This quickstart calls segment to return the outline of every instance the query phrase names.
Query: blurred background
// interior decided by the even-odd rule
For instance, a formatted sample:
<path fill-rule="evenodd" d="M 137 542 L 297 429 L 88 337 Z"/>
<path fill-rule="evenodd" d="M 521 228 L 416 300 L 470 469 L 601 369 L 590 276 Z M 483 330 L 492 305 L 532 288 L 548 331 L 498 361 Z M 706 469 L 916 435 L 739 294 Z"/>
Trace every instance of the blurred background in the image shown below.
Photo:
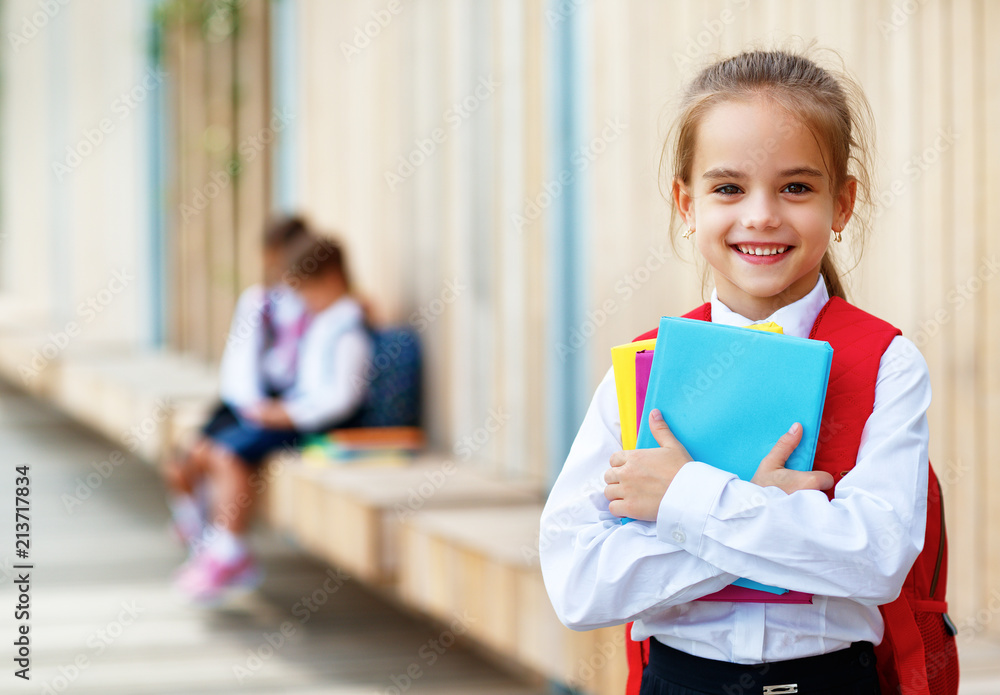
<path fill-rule="evenodd" d="M 537 571 L 537 514 L 609 361 L 609 349 L 708 297 L 686 243 L 669 244 L 669 208 L 658 187 L 659 157 L 681 85 L 707 62 L 750 45 L 832 48 L 863 85 L 874 110 L 878 139 L 877 198 L 864 256 L 848 226 L 842 258 L 852 301 L 897 325 L 923 350 L 933 378 L 931 458 L 945 487 L 950 545 L 950 603 L 966 659 L 966 692 L 997 692 L 984 678 L 1000 650 L 1000 362 L 1000 3 L 993 0 L 802 1 L 754 0 L 337 0 L 3 0 L 0 9 L 0 369 L 4 380 L 0 453 L 9 466 L 31 464 L 34 544 L 38 555 L 33 679 L 29 684 L 0 673 L 5 692 L 552 692 L 620 692 L 624 653 L 618 630 L 574 636 L 553 621 Z M 272 467 L 257 541 L 272 568 L 260 594 L 224 611 L 200 611 L 169 598 L 169 573 L 183 556 L 167 539 L 162 489 L 154 467 L 200 416 L 215 391 L 215 372 L 238 293 L 261 278 L 260 238 L 269 216 L 297 212 L 345 242 L 358 288 L 381 325 L 409 325 L 423 350 L 425 452 L 411 472 L 378 479 L 295 461 Z M 300 623 L 294 607 L 326 583 L 316 619 Z M 448 633 L 454 645 L 431 662 L 423 648 Z M 147 610 L 126 626 L 120 604 L 132 600 Z M 327 581 L 336 567 L 352 577 L 334 596 Z M 328 510 L 340 501 L 359 505 L 336 519 Z M 275 646 L 286 617 L 299 629 Z M 115 623 L 121 639 L 94 636 Z"/>

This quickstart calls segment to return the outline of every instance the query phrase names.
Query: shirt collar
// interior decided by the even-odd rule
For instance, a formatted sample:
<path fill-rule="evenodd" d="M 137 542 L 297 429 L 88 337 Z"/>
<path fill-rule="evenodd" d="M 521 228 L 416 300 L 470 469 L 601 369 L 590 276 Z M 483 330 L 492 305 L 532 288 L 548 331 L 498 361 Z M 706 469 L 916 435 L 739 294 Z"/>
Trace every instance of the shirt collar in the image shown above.
<path fill-rule="evenodd" d="M 754 324 L 772 321 L 781 326 L 785 334 L 803 338 L 808 337 L 819 313 L 828 301 L 829 297 L 824 278 L 821 274 L 814 288 L 804 297 L 779 309 L 762 321 L 753 321 L 731 310 L 718 299 L 717 290 L 713 289 L 710 300 L 711 304 L 712 322 L 731 326 L 744 327 Z"/>

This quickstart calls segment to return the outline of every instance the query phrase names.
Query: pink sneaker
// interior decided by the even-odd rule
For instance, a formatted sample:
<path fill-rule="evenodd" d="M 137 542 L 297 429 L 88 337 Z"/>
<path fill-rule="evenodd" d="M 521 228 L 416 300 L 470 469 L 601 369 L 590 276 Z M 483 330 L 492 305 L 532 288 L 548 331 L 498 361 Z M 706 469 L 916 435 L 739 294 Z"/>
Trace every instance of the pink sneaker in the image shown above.
<path fill-rule="evenodd" d="M 207 552 L 202 552 L 192 558 L 181 568 L 176 577 L 175 584 L 180 591 L 197 602 L 210 603 L 221 599 L 225 593 L 232 589 L 252 590 L 259 586 L 262 579 L 262 574 L 250 555 L 246 554 L 234 562 L 226 563 L 219 560 Z"/>

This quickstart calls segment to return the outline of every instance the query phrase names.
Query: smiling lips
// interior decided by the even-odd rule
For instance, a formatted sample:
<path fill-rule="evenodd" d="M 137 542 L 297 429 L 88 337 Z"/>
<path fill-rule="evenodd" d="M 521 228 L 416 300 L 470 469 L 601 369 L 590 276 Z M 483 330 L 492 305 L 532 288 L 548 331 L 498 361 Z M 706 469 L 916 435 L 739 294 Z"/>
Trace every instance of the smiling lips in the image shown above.
<path fill-rule="evenodd" d="M 751 243 L 740 243 L 730 245 L 744 260 L 756 264 L 776 262 L 782 258 L 784 253 L 792 247 L 787 245 Z"/>

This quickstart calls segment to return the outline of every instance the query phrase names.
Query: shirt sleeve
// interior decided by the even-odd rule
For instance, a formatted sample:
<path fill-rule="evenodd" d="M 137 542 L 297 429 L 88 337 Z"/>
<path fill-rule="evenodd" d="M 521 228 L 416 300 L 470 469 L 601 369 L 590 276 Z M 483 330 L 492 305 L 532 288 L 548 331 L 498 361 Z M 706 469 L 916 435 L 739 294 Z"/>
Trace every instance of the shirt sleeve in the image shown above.
<path fill-rule="evenodd" d="M 821 595 L 849 598 L 866 605 L 880 605 L 894 600 L 924 543 L 928 478 L 928 430 L 926 412 L 932 396 L 926 361 L 908 339 L 897 336 L 883 355 L 878 373 L 873 411 L 864 428 L 856 466 L 839 481 L 832 502 L 820 491 L 800 491 L 789 495 L 774 487 L 762 488 L 698 461 L 684 465 L 662 499 L 656 524 L 658 537 L 728 572 L 770 585 Z"/>
<path fill-rule="evenodd" d="M 261 354 L 263 343 L 263 314 L 264 289 L 258 285 L 243 292 L 237 303 L 220 364 L 220 397 L 226 403 L 236 409 L 246 408 L 262 400 L 264 395 L 261 385 Z"/>
<path fill-rule="evenodd" d="M 542 513 L 539 542 L 540 563 L 548 594 L 560 620 L 570 628 L 584 630 L 622 623 L 655 613 L 670 605 L 681 604 L 722 589 L 737 578 L 696 557 L 677 545 L 660 541 L 657 537 L 655 524 L 635 520 L 623 526 L 620 518 L 611 514 L 605 496 L 603 474 L 610 466 L 610 456 L 621 449 L 619 419 L 613 373 L 609 371 L 598 387 L 563 468 L 555 483 Z"/>
<path fill-rule="evenodd" d="M 365 372 L 371 358 L 372 346 L 370 338 L 361 325 L 345 330 L 342 325 L 314 325 L 310 330 L 314 328 L 319 331 L 307 335 L 303 343 L 296 386 L 283 404 L 296 429 L 303 431 L 317 431 L 350 416 L 364 401 L 368 388 Z"/>

